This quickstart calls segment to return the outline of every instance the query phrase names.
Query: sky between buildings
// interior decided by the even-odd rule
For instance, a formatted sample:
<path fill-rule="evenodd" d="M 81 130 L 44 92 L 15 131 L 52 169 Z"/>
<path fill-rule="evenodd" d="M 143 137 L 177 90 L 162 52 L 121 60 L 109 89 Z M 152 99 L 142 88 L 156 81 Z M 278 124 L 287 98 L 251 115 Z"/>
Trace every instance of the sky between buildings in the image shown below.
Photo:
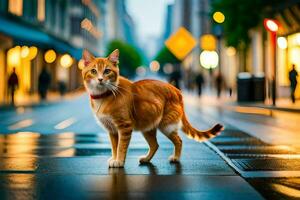
<path fill-rule="evenodd" d="M 127 0 L 127 8 L 129 13 L 132 17 L 134 21 L 138 38 L 141 43 L 147 43 L 145 42 L 151 38 L 156 38 L 158 39 L 162 34 L 164 30 L 165 24 L 166 11 L 167 5 L 172 3 L 175 1 L 173 0 Z"/>

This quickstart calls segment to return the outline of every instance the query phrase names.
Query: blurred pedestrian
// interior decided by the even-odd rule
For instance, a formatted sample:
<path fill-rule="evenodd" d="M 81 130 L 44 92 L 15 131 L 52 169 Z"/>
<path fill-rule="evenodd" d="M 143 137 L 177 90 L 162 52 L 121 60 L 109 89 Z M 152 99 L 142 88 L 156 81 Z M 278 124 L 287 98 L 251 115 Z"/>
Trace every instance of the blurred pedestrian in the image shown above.
<path fill-rule="evenodd" d="M 170 77 L 169 82 L 177 88 L 180 89 L 180 81 L 182 77 L 181 75 L 180 68 L 178 65 L 176 66 L 175 66 L 173 71 L 170 75 Z"/>
<path fill-rule="evenodd" d="M 293 103 L 295 103 L 295 91 L 297 87 L 297 79 L 298 73 L 295 68 L 295 64 L 292 65 L 292 69 L 289 73 L 290 86 L 291 92 L 291 98 Z"/>
<path fill-rule="evenodd" d="M 58 89 L 61 96 L 61 97 L 65 94 L 67 89 L 66 84 L 64 81 L 60 80 L 59 82 L 58 80 Z"/>
<path fill-rule="evenodd" d="M 8 82 L 8 89 L 11 96 L 11 105 L 15 105 L 14 96 L 15 96 L 15 92 L 19 85 L 18 77 L 16 73 L 16 69 L 14 66 L 13 71 L 9 77 Z"/>
<path fill-rule="evenodd" d="M 195 79 L 198 91 L 198 96 L 201 97 L 202 93 L 202 87 L 204 83 L 204 79 L 202 74 L 203 73 L 199 72 L 196 77 L 196 79 Z"/>
<path fill-rule="evenodd" d="M 216 77 L 216 85 L 217 93 L 217 97 L 220 98 L 221 94 L 223 80 L 222 76 L 220 72 L 219 71 Z"/>
<path fill-rule="evenodd" d="M 47 71 L 46 67 L 43 67 L 38 79 L 38 91 L 39 95 L 42 100 L 45 100 L 47 96 L 47 92 L 50 86 L 51 80 L 51 76 L 49 72 Z"/>

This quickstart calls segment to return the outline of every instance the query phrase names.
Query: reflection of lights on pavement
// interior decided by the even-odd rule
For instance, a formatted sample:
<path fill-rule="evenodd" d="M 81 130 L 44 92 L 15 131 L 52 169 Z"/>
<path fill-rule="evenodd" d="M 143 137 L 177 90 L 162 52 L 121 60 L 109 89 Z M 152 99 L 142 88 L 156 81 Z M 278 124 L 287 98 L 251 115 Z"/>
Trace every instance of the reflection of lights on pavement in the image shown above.
<path fill-rule="evenodd" d="M 33 121 L 32 119 L 25 119 L 27 120 L 23 120 L 12 125 L 7 128 L 10 130 L 15 130 L 31 126 L 34 122 Z"/>
<path fill-rule="evenodd" d="M 218 23 L 223 23 L 225 21 L 225 17 L 223 13 L 218 11 L 214 13 L 213 16 L 214 21 Z"/>
<path fill-rule="evenodd" d="M 226 50 L 227 57 L 228 56 L 232 57 L 230 56 L 235 56 L 236 54 L 236 49 L 233 47 L 228 47 Z"/>
<path fill-rule="evenodd" d="M 78 63 L 78 67 L 81 71 L 84 67 L 84 60 L 80 59 Z"/>
<path fill-rule="evenodd" d="M 27 46 L 23 46 L 21 49 L 21 56 L 22 58 L 26 58 L 29 54 L 29 48 Z"/>
<path fill-rule="evenodd" d="M 166 64 L 165 64 L 163 68 L 163 72 L 166 74 L 171 74 L 173 71 L 173 65 L 169 63 L 168 63 Z"/>
<path fill-rule="evenodd" d="M 56 58 L 56 54 L 54 50 L 49 50 L 45 53 L 44 58 L 47 63 L 53 63 L 54 62 Z"/>
<path fill-rule="evenodd" d="M 68 54 L 65 54 L 61 57 L 60 62 L 61 66 L 65 68 L 66 68 L 70 67 L 73 63 L 73 61 L 72 57 Z"/>
<path fill-rule="evenodd" d="M 274 183 L 270 185 L 273 187 L 271 188 L 275 189 L 276 192 L 281 193 L 290 197 L 296 198 L 300 198 L 300 191 L 292 187 L 289 187 L 285 185 Z"/>
<path fill-rule="evenodd" d="M 158 72 L 160 68 L 160 65 L 158 61 L 155 60 L 151 62 L 150 65 L 150 70 L 153 72 Z"/>
<path fill-rule="evenodd" d="M 207 69 L 213 68 L 217 67 L 219 59 L 217 52 L 213 51 L 203 51 L 202 53 L 201 51 L 200 58 L 200 62 L 203 67 Z"/>
<path fill-rule="evenodd" d="M 29 53 L 28 58 L 30 60 L 34 59 L 36 56 L 38 51 L 37 47 L 33 46 L 32 45 L 29 49 Z"/>
<path fill-rule="evenodd" d="M 139 76 L 145 76 L 146 74 L 146 68 L 143 66 L 139 66 L 136 70 L 136 74 Z"/>
<path fill-rule="evenodd" d="M 25 112 L 25 108 L 23 107 L 18 107 L 16 110 L 17 114 L 23 114 Z"/>
<path fill-rule="evenodd" d="M 70 126 L 76 122 L 77 120 L 73 117 L 70 118 L 65 120 L 57 124 L 54 128 L 59 130 L 64 129 Z"/>
<path fill-rule="evenodd" d="M 279 48 L 282 49 L 286 49 L 287 47 L 287 41 L 285 37 L 278 37 L 277 42 Z"/>

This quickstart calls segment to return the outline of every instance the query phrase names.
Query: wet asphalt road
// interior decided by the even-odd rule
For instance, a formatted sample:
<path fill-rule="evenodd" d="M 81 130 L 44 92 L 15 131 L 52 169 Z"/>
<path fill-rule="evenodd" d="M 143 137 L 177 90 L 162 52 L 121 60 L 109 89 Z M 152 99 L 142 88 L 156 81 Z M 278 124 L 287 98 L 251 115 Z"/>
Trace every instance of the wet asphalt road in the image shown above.
<path fill-rule="evenodd" d="M 294 196 L 288 196 L 286 187 L 280 191 L 273 188 L 274 177 L 264 178 L 257 175 L 248 177 L 245 169 L 238 163 L 246 157 L 238 157 L 241 149 L 255 145 L 262 145 L 261 141 L 248 135 L 231 125 L 226 124 L 226 130 L 217 138 L 208 143 L 198 143 L 182 136 L 184 143 L 181 164 L 170 164 L 167 159 L 173 150 L 171 144 L 162 134 L 158 134 L 160 147 L 150 165 L 138 165 L 138 157 L 148 152 L 146 143 L 139 133 L 134 133 L 129 149 L 125 169 L 108 169 L 106 161 L 110 156 L 110 146 L 107 134 L 95 122 L 88 104 L 87 96 L 83 95 L 74 99 L 54 104 L 23 108 L 19 108 L 15 111 L 9 110 L 0 112 L 0 169 L 0 199 L 153 199 L 261 199 L 265 198 L 290 199 L 297 196 L 299 188 L 292 186 L 298 181 L 297 177 L 284 182 L 293 181 L 284 185 L 293 190 Z M 192 123 L 199 128 L 206 128 L 221 119 L 214 115 L 206 116 L 207 110 L 187 104 L 187 111 Z M 296 155 L 298 152 L 279 152 L 278 155 L 287 154 Z M 280 186 L 280 177 L 275 177 L 275 183 Z M 226 152 L 226 144 L 228 149 L 235 147 L 236 151 Z M 242 145 L 236 138 L 242 138 Z M 259 154 L 266 155 L 265 151 Z M 252 153 L 246 152 L 249 156 Z M 278 148 L 274 147 L 277 152 Z"/>

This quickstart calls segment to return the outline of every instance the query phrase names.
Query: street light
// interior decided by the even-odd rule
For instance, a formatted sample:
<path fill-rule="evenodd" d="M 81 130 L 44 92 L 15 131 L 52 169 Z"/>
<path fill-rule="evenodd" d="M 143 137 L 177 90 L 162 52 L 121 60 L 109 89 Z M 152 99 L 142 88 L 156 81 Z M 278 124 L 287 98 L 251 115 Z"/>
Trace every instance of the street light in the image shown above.
<path fill-rule="evenodd" d="M 279 28 L 279 24 L 278 21 L 271 19 L 264 19 L 264 26 L 266 30 L 270 33 L 270 42 L 272 51 L 271 52 L 271 57 L 273 57 L 273 67 L 272 86 L 272 101 L 274 107 L 276 104 L 276 86 L 277 68 L 276 70 L 277 62 L 276 54 L 277 50 L 277 32 Z"/>
<path fill-rule="evenodd" d="M 224 22 L 225 20 L 225 16 L 222 12 L 218 11 L 216 11 L 213 15 L 213 17 L 214 21 L 220 24 Z"/>
<path fill-rule="evenodd" d="M 216 37 L 217 35 L 218 46 L 219 62 L 219 72 L 221 75 L 221 42 L 222 32 L 223 32 L 222 28 L 220 24 L 224 23 L 225 19 L 225 15 L 221 12 L 220 11 L 216 11 L 213 15 L 213 20 L 217 23 L 219 24 L 215 27 L 215 32 L 214 30 Z"/>
<path fill-rule="evenodd" d="M 201 52 L 200 57 L 200 62 L 202 66 L 210 71 L 211 74 L 212 70 L 212 69 L 217 67 L 219 59 L 219 57 L 216 51 L 209 51 L 205 50 Z"/>

